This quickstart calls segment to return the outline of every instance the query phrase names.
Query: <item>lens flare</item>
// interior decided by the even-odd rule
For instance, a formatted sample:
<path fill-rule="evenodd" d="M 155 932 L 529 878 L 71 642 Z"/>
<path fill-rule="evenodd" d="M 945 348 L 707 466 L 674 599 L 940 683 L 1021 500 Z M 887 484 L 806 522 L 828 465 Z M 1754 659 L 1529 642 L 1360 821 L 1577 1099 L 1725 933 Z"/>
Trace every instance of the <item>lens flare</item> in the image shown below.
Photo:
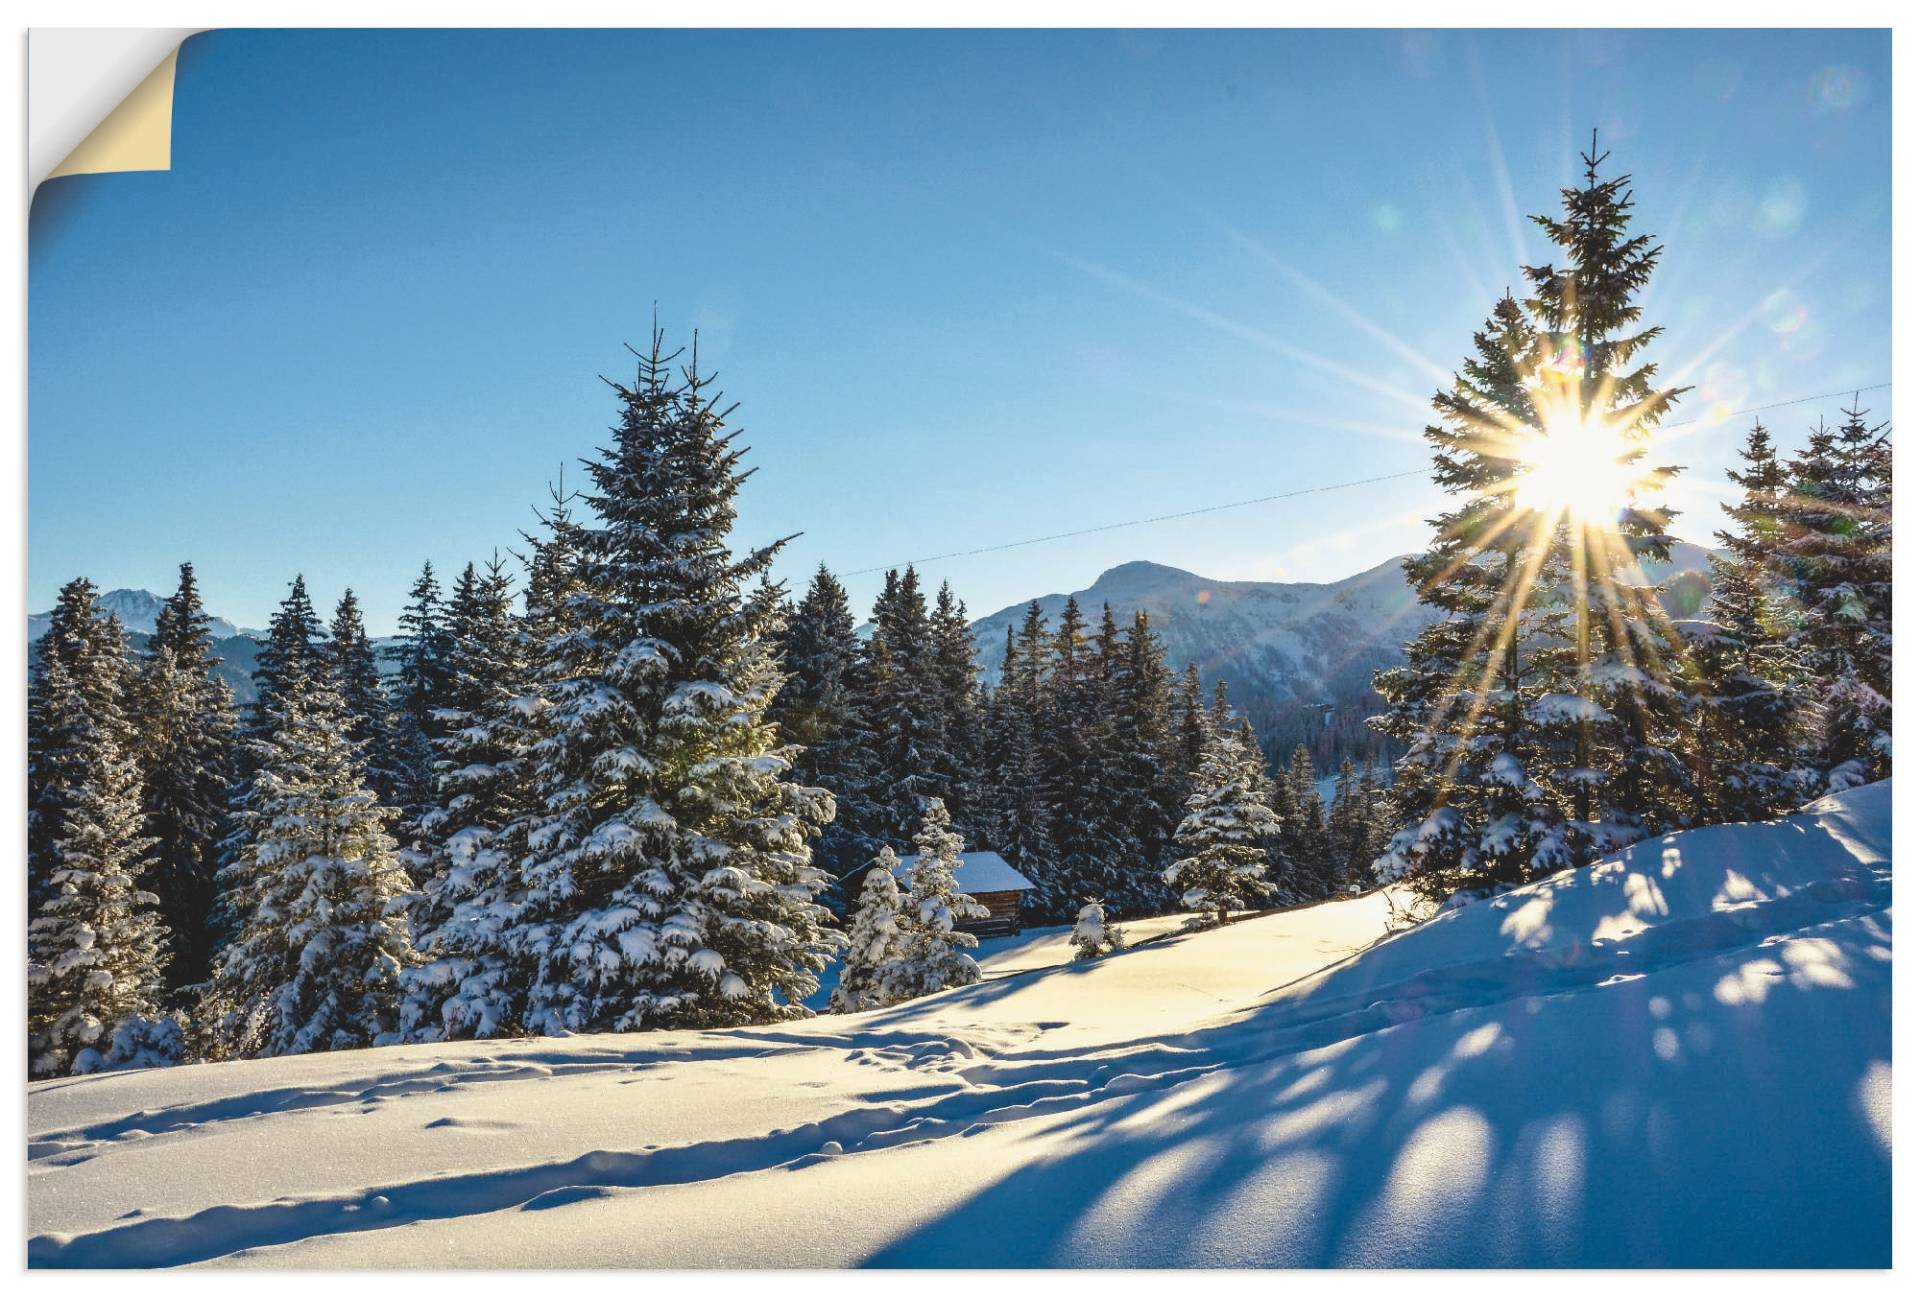
<path fill-rule="evenodd" d="M 1613 523 L 1632 502 L 1639 474 L 1634 462 L 1636 448 L 1613 427 L 1573 415 L 1550 419 L 1543 435 L 1531 437 L 1519 448 L 1523 467 L 1514 484 L 1515 507 L 1551 517 L 1565 515 L 1587 524 Z"/>

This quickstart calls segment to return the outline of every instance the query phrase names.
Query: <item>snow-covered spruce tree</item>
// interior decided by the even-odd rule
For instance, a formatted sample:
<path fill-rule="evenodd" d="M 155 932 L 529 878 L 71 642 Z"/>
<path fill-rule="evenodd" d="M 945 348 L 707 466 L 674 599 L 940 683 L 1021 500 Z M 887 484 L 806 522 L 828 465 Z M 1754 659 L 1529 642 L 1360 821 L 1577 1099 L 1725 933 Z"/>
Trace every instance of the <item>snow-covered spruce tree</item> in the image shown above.
<path fill-rule="evenodd" d="M 1270 850 L 1276 865 L 1283 860 L 1289 863 L 1289 890 L 1298 899 L 1312 899 L 1335 891 L 1335 855 L 1327 821 L 1327 813 L 1319 789 L 1318 773 L 1307 745 L 1296 745 L 1287 770 L 1275 781 L 1272 804 L 1279 827 Z"/>
<path fill-rule="evenodd" d="M 983 820 L 979 810 L 981 729 L 979 667 L 966 605 L 944 581 L 936 596 L 929 618 L 930 659 L 928 664 L 933 697 L 939 714 L 938 782 L 955 823 L 967 832 L 977 832 Z"/>
<path fill-rule="evenodd" d="M 244 916 L 232 906 L 238 895 L 221 880 L 249 845 L 249 834 L 242 826 L 242 818 L 256 802 L 258 759 L 265 750 L 261 745 L 279 725 L 281 697 L 328 671 L 327 648 L 323 630 L 301 575 L 297 574 L 269 623 L 267 635 L 257 653 L 253 681 L 257 697 L 246 710 L 238 742 L 232 752 L 235 770 L 225 823 L 226 835 L 220 843 L 209 944 L 213 955 L 238 933 Z M 200 998 L 203 1006 L 212 1002 L 204 993 Z"/>
<path fill-rule="evenodd" d="M 944 717 L 933 669 L 932 630 L 916 571 L 909 565 L 904 572 L 889 571 L 872 610 L 872 631 L 865 645 L 858 675 L 865 724 L 871 735 L 873 760 L 863 798 L 880 809 L 875 829 L 884 841 L 903 841 L 912 831 L 929 799 L 948 795 L 947 775 L 951 767 L 945 750 Z"/>
<path fill-rule="evenodd" d="M 901 898 L 896 875 L 900 862 L 891 847 L 882 847 L 867 873 L 850 925 L 840 979 L 829 999 L 831 1012 L 847 1013 L 882 1007 L 893 1002 L 885 996 L 880 971 L 902 955 Z"/>
<path fill-rule="evenodd" d="M 935 798 L 928 806 L 914 840 L 917 850 L 903 870 L 907 891 L 899 916 L 897 954 L 878 969 L 875 975 L 881 995 L 888 1004 L 979 981 L 978 964 L 964 951 L 979 944 L 976 936 L 956 929 L 957 922 L 989 916 L 987 908 L 957 889 L 955 878 L 963 841 L 951 831 L 951 820 L 942 802 Z"/>
<path fill-rule="evenodd" d="M 271 1056 L 362 1047 L 396 1038 L 401 972 L 415 960 L 405 921 L 409 885 L 385 826 L 390 815 L 367 790 L 346 706 L 324 661 L 287 675 L 269 701 L 263 734 L 252 741 L 255 768 L 248 797 L 238 814 L 233 856 L 221 871 L 224 907 L 237 927 L 220 953 L 201 1010 L 222 1055 L 244 1057 Z"/>
<path fill-rule="evenodd" d="M 1813 764 L 1824 773 L 1827 786 L 1835 790 L 1886 777 L 1891 771 L 1892 727 L 1891 459 L 1887 426 L 1870 425 L 1863 410 L 1854 409 L 1838 430 L 1818 429 L 1790 464 L 1793 483 L 1774 560 L 1795 601 L 1798 623 L 1788 638 L 1814 679 Z"/>
<path fill-rule="evenodd" d="M 1163 646 L 1145 611 L 1138 611 L 1130 626 L 1114 688 L 1117 700 L 1115 750 L 1118 784 L 1114 816 L 1126 837 L 1127 857 L 1122 861 L 1123 913 L 1145 914 L 1162 912 L 1170 900 L 1161 875 L 1169 862 L 1173 832 L 1183 812 L 1187 774 L 1177 763 L 1172 684 Z"/>
<path fill-rule="evenodd" d="M 994 828 L 992 841 L 996 849 L 1025 875 L 1037 882 L 1053 874 L 1054 829 L 1051 805 L 1043 790 L 1044 712 L 1047 695 L 1047 623 L 1037 601 L 1030 602 L 1017 637 L 1009 627 L 1000 681 L 991 698 L 986 717 L 987 777 Z"/>
<path fill-rule="evenodd" d="M 781 681 L 769 638 L 780 618 L 778 599 L 748 591 L 784 541 L 735 555 L 728 548 L 743 455 L 695 364 L 674 387 L 658 332 L 631 387 L 615 384 L 622 406 L 612 444 L 588 464 L 594 520 L 581 526 L 581 587 L 569 600 L 575 627 L 548 642 L 549 733 L 536 748 L 535 796 L 542 815 L 528 836 L 526 913 L 511 935 L 536 968 L 526 1025 L 539 1032 L 733 1025 L 798 1017 L 837 941 L 817 898 L 830 880 L 811 861 L 809 842 L 834 813 L 831 794 L 789 781 L 790 758 L 765 715 Z"/>
<path fill-rule="evenodd" d="M 72 798 L 89 774 L 70 725 L 111 715 L 116 727 L 124 722 L 126 696 L 130 690 L 132 667 L 119 623 L 99 608 L 97 587 L 83 576 L 67 583 L 60 591 L 46 632 L 32 648 L 28 696 L 28 758 L 27 781 L 29 909 L 55 893 L 50 874 L 57 868 L 58 842 Z M 64 669 L 66 686 L 79 691 L 78 698 L 48 694 L 44 680 L 46 667 L 57 658 Z M 121 733 L 122 742 L 133 742 L 132 735 Z"/>
<path fill-rule="evenodd" d="M 1097 899 L 1088 897 L 1078 912 L 1070 938 L 1074 961 L 1091 960 L 1124 949 L 1124 942 L 1120 931 L 1109 922 L 1105 904 Z"/>
<path fill-rule="evenodd" d="M 219 662 L 191 563 L 181 564 L 179 586 L 159 612 L 146 659 L 140 666 L 136 692 L 146 827 L 155 839 L 146 884 L 158 897 L 161 916 L 170 934 L 166 983 L 172 991 L 204 981 L 210 969 L 213 906 L 220 848 L 234 778 L 233 757 L 237 726 L 231 687 L 214 673 Z"/>
<path fill-rule="evenodd" d="M 1517 883 L 1571 864 L 1574 857 L 1557 796 L 1542 785 L 1553 753 L 1534 708 L 1551 682 L 1538 659 L 1541 646 L 1556 639 L 1566 568 L 1556 520 L 1520 508 L 1513 493 L 1528 439 L 1544 435 L 1544 418 L 1535 398 L 1541 342 L 1522 306 L 1509 295 L 1500 299 L 1451 386 L 1432 399 L 1440 419 L 1423 433 L 1435 450 L 1435 482 L 1459 502 L 1433 519 L 1430 547 L 1404 564 L 1421 601 L 1444 615 L 1409 642 L 1406 662 L 1376 675 L 1375 686 L 1388 705 L 1369 725 L 1407 746 L 1395 769 L 1392 801 L 1399 826 L 1374 868 L 1382 882 L 1401 882 L 1432 904 L 1459 889 Z"/>
<path fill-rule="evenodd" d="M 1194 926 L 1224 924 L 1232 910 L 1247 908 L 1276 891 L 1268 876 L 1268 844 L 1278 828 L 1277 818 L 1257 788 L 1258 779 L 1243 744 L 1233 734 L 1221 732 L 1211 738 L 1194 780 L 1196 790 L 1189 799 L 1189 812 L 1176 831 L 1176 843 L 1185 855 L 1166 870 L 1165 882 L 1180 893 L 1181 905 L 1196 912 Z"/>
<path fill-rule="evenodd" d="M 1042 790 L 1049 801 L 1052 833 L 1052 868 L 1040 878 L 1028 901 L 1042 917 L 1067 920 L 1077 911 L 1079 896 L 1116 893 L 1126 846 L 1116 831 L 1115 706 L 1107 669 L 1117 652 L 1110 615 L 1103 642 L 1090 641 L 1078 602 L 1069 595 L 1053 637 L 1042 721 Z"/>
<path fill-rule="evenodd" d="M 402 1032 L 414 1039 L 491 1037 L 516 1029 L 530 971 L 510 955 L 508 931 L 517 918 L 526 817 L 534 813 L 531 752 L 539 737 L 540 702 L 531 656 L 531 636 L 513 611 L 513 581 L 496 555 L 483 572 L 468 564 L 448 605 L 447 705 L 437 712 L 437 805 L 421 818 L 427 845 L 422 893 L 411 914 L 413 938 L 421 963 L 403 972 Z"/>
<path fill-rule="evenodd" d="M 359 602 L 350 587 L 342 595 L 330 624 L 325 656 L 348 717 L 348 735 L 358 746 L 365 782 L 382 805 L 395 806 L 409 778 L 397 754 L 389 698 L 377 664 L 377 655 L 367 635 Z"/>
<path fill-rule="evenodd" d="M 1787 477 L 1765 428 L 1756 421 L 1741 451 L 1744 466 L 1727 474 L 1742 490 L 1742 499 L 1725 507 L 1733 526 L 1716 533 L 1727 556 L 1713 555 L 1713 591 L 1700 617 L 1675 623 L 1688 645 L 1687 702 L 1696 734 L 1692 747 L 1696 781 L 1716 823 L 1772 818 L 1806 801 L 1817 789 L 1813 773 L 1795 759 L 1804 746 L 1799 716 L 1805 673 L 1787 639 L 1790 624 L 1769 565 L 1779 533 Z"/>
<path fill-rule="evenodd" d="M 1793 762 L 1796 697 L 1771 679 L 1783 645 L 1772 637 L 1768 601 L 1753 572 L 1735 562 L 1711 556 L 1715 576 L 1712 594 L 1700 617 L 1674 623 L 1689 648 L 1686 701 L 1696 733 L 1692 747 L 1695 763 L 1694 779 L 1713 822 L 1735 822 L 1773 818 L 1805 802 L 1816 789 L 1810 772 Z"/>
<path fill-rule="evenodd" d="M 63 756 L 59 822 L 40 826 L 50 834 L 48 895 L 39 903 L 28 927 L 28 1049 L 30 1074 L 43 1077 L 178 1059 L 178 1032 L 172 1032 L 171 1057 L 160 1059 L 128 1054 L 158 1023 L 164 929 L 156 911 L 157 898 L 139 887 L 154 839 L 144 834 L 140 775 L 130 747 L 134 732 L 121 711 L 121 688 L 126 676 L 124 643 L 116 620 L 106 618 L 81 666 L 96 674 L 84 682 L 71 675 L 63 652 L 46 653 L 41 664 L 41 716 L 59 737 Z M 131 1023 L 139 1025 L 116 1049 L 113 1035 Z M 121 638 L 120 663 L 112 661 L 111 644 Z"/>
<path fill-rule="evenodd" d="M 390 802 L 398 814 L 394 829 L 404 848 L 416 852 L 420 818 L 433 808 L 437 785 L 435 740 L 441 732 L 436 712 L 446 704 L 448 638 L 441 589 L 431 562 L 427 561 L 409 592 L 409 601 L 399 617 L 399 636 L 383 650 L 399 667 L 393 683 L 393 758 L 399 777 Z"/>
<path fill-rule="evenodd" d="M 445 769 L 439 818 L 429 818 L 429 832 L 446 850 L 458 839 L 460 864 L 449 849 L 433 866 L 427 888 L 411 913 L 422 964 L 403 973 L 402 1031 L 413 1039 L 485 1038 L 525 1031 L 526 1000 L 538 974 L 538 952 L 519 939 L 519 926 L 527 912 L 527 887 L 522 867 L 531 831 L 544 810 L 536 800 L 535 753 L 554 733 L 548 689 L 561 678 L 578 625 L 575 600 L 584 591 L 584 534 L 565 488 L 555 484 L 538 533 L 522 533 L 528 546 L 526 611 L 516 628 L 520 643 L 511 649 L 499 644 L 501 628 L 493 624 L 509 602 L 505 572 L 491 565 L 485 585 L 476 587 L 474 643 L 450 645 L 450 656 L 477 680 L 493 678 L 500 665 L 517 656 L 523 665 L 520 685 L 473 691 L 474 723 L 456 722 L 448 737 L 482 759 Z"/>
<path fill-rule="evenodd" d="M 1557 522 L 1571 568 L 1571 675 L 1558 691 L 1580 701 L 1570 757 L 1554 771 L 1572 807 L 1574 850 L 1584 860 L 1692 821 L 1702 799 L 1692 780 L 1684 697 L 1673 673 L 1685 650 L 1657 601 L 1658 590 L 1637 580 L 1644 562 L 1669 558 L 1671 510 L 1647 502 L 1678 469 L 1645 466 L 1646 442 L 1685 389 L 1657 387 L 1657 367 L 1642 355 L 1663 330 L 1644 325 L 1638 299 L 1662 253 L 1649 234 L 1628 235 L 1632 203 L 1628 175 L 1602 182 L 1597 142 L 1583 157 L 1585 185 L 1562 191 L 1562 215 L 1534 217 L 1567 264 L 1526 267 L 1534 292 L 1527 303 L 1541 335 L 1532 404 L 1547 413 L 1544 435 L 1601 438 L 1619 455 L 1610 470 L 1631 475 L 1612 520 L 1585 518 L 1569 508 Z"/>
<path fill-rule="evenodd" d="M 844 877 L 872 856 L 882 842 L 874 829 L 879 810 L 866 800 L 870 787 L 872 743 L 858 704 L 856 683 L 861 650 L 845 588 L 822 564 L 802 598 L 790 612 L 778 644 L 781 667 L 787 678 L 768 714 L 778 726 L 782 742 L 797 749 L 792 775 L 794 781 L 833 792 L 837 808 L 834 820 L 825 827 L 814 855 L 834 878 Z"/>
<path fill-rule="evenodd" d="M 256 666 L 253 674 L 256 696 L 247 719 L 246 734 L 255 738 L 269 728 L 274 701 L 293 678 L 305 679 L 321 669 L 326 649 L 323 628 L 307 591 L 303 575 L 296 574 L 285 597 L 270 620 L 267 637 L 256 654 Z"/>
<path fill-rule="evenodd" d="M 1204 758 L 1212 730 L 1197 664 L 1190 661 L 1181 676 L 1174 702 L 1174 732 L 1172 740 L 1172 759 L 1178 784 L 1177 814 L 1174 819 L 1174 828 L 1184 818 L 1187 800 L 1195 790 L 1193 782 Z M 1170 864 L 1174 858 L 1170 855 L 1163 864 Z"/>

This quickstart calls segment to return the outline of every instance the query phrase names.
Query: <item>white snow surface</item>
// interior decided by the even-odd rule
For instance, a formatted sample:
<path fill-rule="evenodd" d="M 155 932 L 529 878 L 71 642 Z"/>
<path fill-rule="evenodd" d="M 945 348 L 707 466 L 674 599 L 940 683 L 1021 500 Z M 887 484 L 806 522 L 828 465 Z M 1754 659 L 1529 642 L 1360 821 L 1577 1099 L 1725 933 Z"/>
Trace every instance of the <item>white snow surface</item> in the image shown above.
<path fill-rule="evenodd" d="M 1781 823 L 1710 828 L 1668 837 L 1387 937 L 1381 894 L 1266 916 L 1066 965 L 1064 932 L 1027 934 L 992 955 L 989 980 L 885 1010 L 770 1028 L 418 1046 L 56 1080 L 29 1086 L 29 1257 L 32 1265 L 473 1266 L 1888 1266 L 1891 1256 L 1891 793 L 1884 782 L 1825 798 Z"/>

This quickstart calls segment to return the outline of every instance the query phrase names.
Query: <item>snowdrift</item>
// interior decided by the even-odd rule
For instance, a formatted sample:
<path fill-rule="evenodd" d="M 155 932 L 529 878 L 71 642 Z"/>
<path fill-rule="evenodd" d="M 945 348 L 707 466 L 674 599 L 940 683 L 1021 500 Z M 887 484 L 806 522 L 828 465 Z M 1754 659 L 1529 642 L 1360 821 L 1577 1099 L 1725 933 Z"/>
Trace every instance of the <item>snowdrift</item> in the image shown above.
<path fill-rule="evenodd" d="M 1091 1266 L 1268 1265 L 1885 1266 L 1891 1262 L 1891 790 L 1883 783 L 1822 800 L 1786 821 L 1676 834 L 1388 938 L 1377 894 L 1157 942 L 1097 962 L 1019 972 L 893 1009 L 778 1028 L 410 1047 L 45 1082 L 29 1087 L 29 1260 L 35 1266 Z"/>

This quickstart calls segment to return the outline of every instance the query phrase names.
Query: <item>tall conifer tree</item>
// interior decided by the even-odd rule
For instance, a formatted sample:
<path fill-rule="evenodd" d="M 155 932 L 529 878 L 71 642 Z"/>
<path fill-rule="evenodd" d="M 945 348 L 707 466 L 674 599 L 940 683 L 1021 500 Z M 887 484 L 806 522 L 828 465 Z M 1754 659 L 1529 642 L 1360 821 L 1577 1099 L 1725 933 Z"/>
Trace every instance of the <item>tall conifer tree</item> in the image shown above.
<path fill-rule="evenodd" d="M 695 363 L 676 387 L 657 331 L 632 386 L 617 385 L 622 413 L 611 444 L 589 463 L 595 520 L 581 529 L 581 588 L 570 600 L 577 626 L 551 642 L 547 689 L 553 732 L 536 755 L 536 797 L 544 816 L 530 834 L 525 915 L 514 936 L 537 967 L 526 1018 L 536 1031 L 730 1025 L 798 1017 L 835 943 L 817 898 L 829 880 L 811 861 L 810 841 L 833 813 L 830 794 L 789 781 L 790 758 L 766 717 L 780 681 L 770 639 L 781 617 L 776 599 L 750 590 L 784 541 L 734 555 L 729 548 L 743 455 Z"/>

